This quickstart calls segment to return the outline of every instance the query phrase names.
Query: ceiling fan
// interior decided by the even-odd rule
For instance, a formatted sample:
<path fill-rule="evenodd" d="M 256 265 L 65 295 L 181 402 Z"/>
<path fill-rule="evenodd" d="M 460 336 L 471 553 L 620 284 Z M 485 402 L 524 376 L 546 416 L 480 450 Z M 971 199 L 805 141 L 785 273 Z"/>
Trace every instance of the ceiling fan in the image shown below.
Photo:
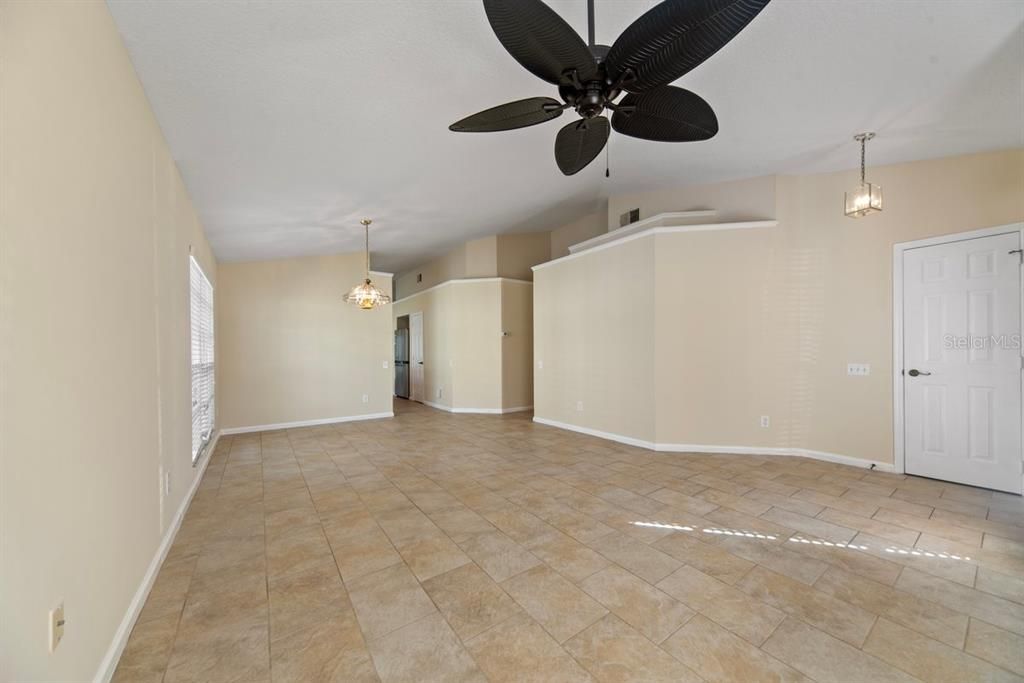
<path fill-rule="evenodd" d="M 582 117 L 560 129 L 555 139 L 555 160 L 564 175 L 573 175 L 588 165 L 605 147 L 611 128 L 622 134 L 653 141 L 684 142 L 711 139 L 718 131 L 717 117 L 708 103 L 693 92 L 669 84 L 710 57 L 739 33 L 771 0 L 664 0 L 632 23 L 610 47 L 594 43 L 594 0 L 588 0 L 588 44 L 552 9 L 540 0 L 482 0 L 488 20 L 502 45 L 521 65 L 540 78 L 557 86 L 562 101 L 547 97 L 528 98 L 490 108 L 453 123 L 449 128 L 456 132 L 495 132 L 527 127 L 558 118 L 565 109 L 573 109 Z M 612 111 L 610 124 L 604 110 Z M 628 94 L 616 103 L 623 90 Z"/>

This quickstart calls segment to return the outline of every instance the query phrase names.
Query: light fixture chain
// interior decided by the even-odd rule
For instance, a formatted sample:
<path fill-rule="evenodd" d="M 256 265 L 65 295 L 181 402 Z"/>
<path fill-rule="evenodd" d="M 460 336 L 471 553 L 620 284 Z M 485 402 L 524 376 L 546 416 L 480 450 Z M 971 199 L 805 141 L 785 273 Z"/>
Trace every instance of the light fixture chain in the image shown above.
<path fill-rule="evenodd" d="M 863 186 L 865 183 L 865 156 L 866 136 L 861 138 L 861 185 Z"/>

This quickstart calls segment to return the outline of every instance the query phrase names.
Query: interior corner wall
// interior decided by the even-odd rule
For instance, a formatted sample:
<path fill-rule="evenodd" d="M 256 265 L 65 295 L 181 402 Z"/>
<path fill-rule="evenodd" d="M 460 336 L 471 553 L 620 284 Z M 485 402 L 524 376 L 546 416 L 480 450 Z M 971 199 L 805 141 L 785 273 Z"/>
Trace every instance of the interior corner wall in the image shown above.
<path fill-rule="evenodd" d="M 500 410 L 502 405 L 501 285 L 500 280 L 489 278 L 485 280 L 456 282 L 450 286 L 449 342 L 452 367 L 452 408 L 458 410 Z"/>
<path fill-rule="evenodd" d="M 424 357 L 424 402 L 446 409 L 452 408 L 453 386 L 453 348 L 449 338 L 452 333 L 451 317 L 453 310 L 451 300 L 453 296 L 452 286 L 434 286 L 434 287 L 394 302 L 391 307 L 394 329 L 397 329 L 397 321 L 399 317 L 416 313 L 422 313 L 422 326 Z"/>
<path fill-rule="evenodd" d="M 607 250 L 597 250 L 534 269 L 534 401 L 536 418 L 582 429 L 618 435 L 648 443 L 655 441 L 655 345 L 654 334 L 655 292 L 653 240 L 638 239 Z"/>
<path fill-rule="evenodd" d="M 609 230 L 609 215 L 606 206 L 605 210 L 588 214 L 578 219 L 563 225 L 551 231 L 550 236 L 549 254 L 551 259 L 559 258 L 569 254 L 569 247 L 605 233 Z M 618 227 L 618 218 L 615 217 L 615 227 Z"/>
<path fill-rule="evenodd" d="M 103 2 L 12 2 L 0 1 L 0 280 L 0 529 L 1 679 L 23 681 L 83 681 L 106 676 L 121 627 L 129 625 L 133 602 L 201 471 L 191 464 L 189 252 L 196 257 L 219 294 L 217 265 L 112 18 Z M 62 601 L 66 608 L 67 630 L 56 652 L 48 652 L 46 615 Z M 161 472 L 170 476 L 170 494 L 162 495 Z"/>
<path fill-rule="evenodd" d="M 666 212 L 714 209 L 718 212 L 713 222 L 730 222 L 776 218 L 776 176 L 760 176 L 751 178 L 719 183 L 662 189 L 609 196 L 606 231 L 618 229 L 621 214 L 632 209 L 639 209 L 641 220 Z"/>
<path fill-rule="evenodd" d="M 391 307 L 395 328 L 399 317 L 419 312 L 423 317 L 425 402 L 443 410 L 496 412 L 512 408 L 522 408 L 532 404 L 532 390 L 530 374 L 532 345 L 531 329 L 532 317 L 531 284 L 498 278 L 482 278 L 450 281 L 395 302 Z M 501 336 L 504 330 L 511 331 L 510 338 Z"/>
<path fill-rule="evenodd" d="M 365 311 L 343 301 L 341 296 L 364 277 L 363 253 L 352 253 L 241 263 L 221 263 L 219 275 L 219 296 L 215 297 L 218 335 L 218 397 L 221 429 L 238 429 L 319 420 L 337 420 L 392 413 L 392 364 L 392 350 L 392 324 L 389 306 Z M 390 291 L 390 277 L 376 275 L 376 285 Z"/>
<path fill-rule="evenodd" d="M 710 200 L 686 199 L 660 206 L 658 211 L 710 208 L 745 184 L 755 195 L 760 218 L 778 218 L 777 228 L 652 235 L 543 267 L 535 272 L 536 416 L 580 427 L 671 446 L 803 449 L 885 464 L 893 462 L 892 349 L 892 257 L 895 243 L 1024 221 L 1024 148 L 868 168 L 868 178 L 886 188 L 884 211 L 856 221 L 842 215 L 844 189 L 857 182 L 857 171 L 761 179 L 679 191 L 679 197 L 694 198 L 703 192 Z M 594 373 L 621 378 L 604 393 L 593 392 Z M 870 363 L 872 373 L 865 378 L 845 375 L 847 362 Z M 628 320 L 622 320 L 621 290 L 632 294 L 636 308 Z M 578 332 L 590 319 L 600 321 L 600 332 Z M 624 326 L 635 343 L 632 354 L 620 340 Z M 623 393 L 632 372 L 640 395 Z M 761 214 L 769 190 L 773 197 L 771 214 Z M 640 300 L 653 291 L 654 312 Z M 644 248 L 651 250 L 650 264 L 637 256 Z M 770 416 L 770 428 L 759 427 L 761 415 Z M 590 407 L 596 401 L 601 411 L 596 416 Z M 656 380 L 645 379 L 652 365 Z M 583 399 L 584 411 L 572 410 Z M 733 207 L 749 202 L 732 199 Z"/>
<path fill-rule="evenodd" d="M 532 266 L 548 261 L 551 255 L 550 248 L 550 232 L 534 232 L 532 233 L 513 233 L 497 235 L 497 269 L 494 274 L 501 277 L 532 281 Z"/>
<path fill-rule="evenodd" d="M 501 284 L 500 320 L 501 338 L 501 406 L 505 410 L 533 407 L 533 288 L 531 284 L 520 281 L 503 280 Z"/>

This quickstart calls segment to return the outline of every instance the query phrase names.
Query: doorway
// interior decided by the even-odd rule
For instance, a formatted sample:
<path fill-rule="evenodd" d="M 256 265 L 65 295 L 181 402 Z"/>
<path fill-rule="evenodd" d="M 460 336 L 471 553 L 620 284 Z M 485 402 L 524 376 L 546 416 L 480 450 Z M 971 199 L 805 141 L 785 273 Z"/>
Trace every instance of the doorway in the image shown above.
<path fill-rule="evenodd" d="M 424 356 L 423 321 L 422 311 L 409 314 L 409 398 L 415 401 L 424 402 L 425 398 Z"/>
<path fill-rule="evenodd" d="M 1022 297 L 1022 225 L 1014 225 L 896 245 L 894 256 L 894 355 L 895 443 L 897 471 L 1018 494 L 1022 493 Z"/>

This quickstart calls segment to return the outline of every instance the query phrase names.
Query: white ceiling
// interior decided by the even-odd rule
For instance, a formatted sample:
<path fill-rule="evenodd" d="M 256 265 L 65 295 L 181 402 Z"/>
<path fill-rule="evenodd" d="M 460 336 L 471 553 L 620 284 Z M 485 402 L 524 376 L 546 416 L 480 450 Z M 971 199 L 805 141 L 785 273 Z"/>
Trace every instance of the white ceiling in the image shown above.
<path fill-rule="evenodd" d="M 207 0 L 107 0 L 219 259 L 248 260 L 360 249 L 362 216 L 376 219 L 371 233 L 375 269 L 401 271 L 468 238 L 501 232 L 551 229 L 602 203 L 608 194 L 774 173 L 811 172 L 855 167 L 859 153 L 850 136 L 863 129 L 879 132 L 868 150 L 869 165 L 1024 145 L 1024 2 L 1013 0 L 775 0 L 727 47 L 676 83 L 702 95 L 717 111 L 721 132 L 709 142 L 682 144 L 653 143 L 612 134 L 612 178 L 606 181 L 602 159 L 572 178 L 560 175 L 553 158 L 554 136 L 569 117 L 515 132 L 459 135 L 446 130 L 449 123 L 489 106 L 530 96 L 556 96 L 555 89 L 524 70 L 499 46 L 478 0 L 387 0 L 231 2 Z M 597 0 L 597 40 L 609 45 L 627 24 L 656 3 L 651 0 Z M 585 36 L 585 0 L 551 0 L 550 5 Z"/>

